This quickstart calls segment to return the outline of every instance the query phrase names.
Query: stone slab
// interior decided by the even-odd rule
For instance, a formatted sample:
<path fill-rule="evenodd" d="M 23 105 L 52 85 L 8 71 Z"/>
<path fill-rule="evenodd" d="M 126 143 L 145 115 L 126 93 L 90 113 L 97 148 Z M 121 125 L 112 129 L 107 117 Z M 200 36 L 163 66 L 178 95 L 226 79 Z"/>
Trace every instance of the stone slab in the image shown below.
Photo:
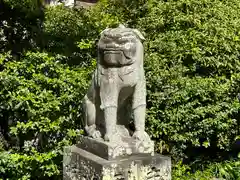
<path fill-rule="evenodd" d="M 75 5 L 75 7 L 79 7 L 80 9 L 80 7 L 87 8 L 91 7 L 95 5 L 96 5 L 97 1 L 96 0 L 94 1 L 90 1 L 76 0 Z"/>
<path fill-rule="evenodd" d="M 132 155 L 126 158 L 117 159 L 113 160 L 107 160 L 95 155 L 80 148 L 74 145 L 75 146 L 64 147 L 63 170 L 63 180 L 125 180 L 171 180 L 171 158 L 169 157 L 156 154 L 153 156 L 146 154 Z"/>
<path fill-rule="evenodd" d="M 107 142 L 102 139 L 95 139 L 85 136 L 79 136 L 77 139 L 77 144 L 76 146 L 91 153 L 108 160 L 115 159 L 123 158 L 124 157 L 128 157 L 129 155 L 142 154 L 149 154 L 153 155 L 154 153 L 154 143 L 152 140 L 147 146 L 143 144 L 143 143 L 136 140 L 131 137 L 127 137 L 123 138 L 123 141 L 119 142 L 120 141 L 116 141 L 116 143 L 112 143 L 112 144 Z"/>

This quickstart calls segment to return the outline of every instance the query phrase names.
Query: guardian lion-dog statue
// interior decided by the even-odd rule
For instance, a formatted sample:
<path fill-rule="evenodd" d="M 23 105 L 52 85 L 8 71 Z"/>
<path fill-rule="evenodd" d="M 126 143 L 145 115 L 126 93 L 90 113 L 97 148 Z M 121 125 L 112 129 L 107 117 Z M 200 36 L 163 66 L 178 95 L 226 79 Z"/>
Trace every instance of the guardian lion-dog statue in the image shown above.
<path fill-rule="evenodd" d="M 149 136 L 145 131 L 146 94 L 146 83 L 143 64 L 144 56 L 144 51 L 142 42 L 144 39 L 143 35 L 136 29 L 126 28 L 123 24 L 116 28 L 109 28 L 103 31 L 98 42 L 98 52 L 97 67 L 93 75 L 92 81 L 88 91 L 83 100 L 85 113 L 85 129 L 88 135 L 94 139 L 104 139 L 105 142 L 112 142 L 121 140 L 125 137 L 130 137 L 136 140 L 147 142 L 151 141 Z M 133 116 L 134 128 L 133 134 L 129 129 L 129 123 L 131 120 Z"/>

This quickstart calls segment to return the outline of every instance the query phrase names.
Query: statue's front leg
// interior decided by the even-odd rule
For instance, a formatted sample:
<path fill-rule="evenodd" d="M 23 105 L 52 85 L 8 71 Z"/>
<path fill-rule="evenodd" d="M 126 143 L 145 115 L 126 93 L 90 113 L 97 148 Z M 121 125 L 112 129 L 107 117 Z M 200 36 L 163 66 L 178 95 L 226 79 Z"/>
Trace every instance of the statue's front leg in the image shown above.
<path fill-rule="evenodd" d="M 104 137 L 105 142 L 106 141 L 115 142 L 119 137 L 116 130 L 117 120 L 117 114 L 118 100 L 119 92 L 118 75 L 116 70 L 114 69 L 105 69 L 105 73 L 101 76 L 100 85 L 100 92 L 101 106 L 100 106 L 104 113 L 105 130 L 106 130 Z"/>
<path fill-rule="evenodd" d="M 104 109 L 104 113 L 105 123 L 106 132 L 104 137 L 105 141 L 112 141 L 112 139 L 116 133 L 116 129 L 117 115 L 117 107 L 108 107 Z"/>
<path fill-rule="evenodd" d="M 146 104 L 146 83 L 144 78 L 143 80 L 139 81 L 135 87 L 133 97 L 133 109 L 134 119 L 135 131 L 133 135 L 134 138 L 139 140 L 142 141 L 150 141 L 150 137 L 149 136 L 145 131 L 145 122 Z"/>
<path fill-rule="evenodd" d="M 138 140 L 143 141 L 150 142 L 150 140 L 151 140 L 149 136 L 145 131 L 145 117 L 146 105 L 141 105 L 137 107 L 138 108 L 133 109 L 134 117 L 135 133 L 134 131 L 133 138 L 134 138 Z"/>
<path fill-rule="evenodd" d="M 88 135 L 89 136 L 95 139 L 97 139 L 101 138 L 101 134 L 100 131 L 97 130 L 96 125 L 96 105 L 90 100 L 89 99 L 87 95 L 86 95 L 83 100 L 83 106 L 85 114 L 85 130 Z"/>
<path fill-rule="evenodd" d="M 83 101 L 83 107 L 85 115 L 84 120 L 85 118 L 85 130 L 88 135 L 89 136 L 95 139 L 99 139 L 101 138 L 101 134 L 99 130 L 97 129 L 96 124 L 96 116 L 98 116 L 96 109 L 96 107 L 100 104 L 96 102 L 96 99 L 97 87 L 95 82 L 97 77 L 97 72 L 96 70 L 93 76 L 91 84 L 86 95 L 84 96 Z"/>
<path fill-rule="evenodd" d="M 145 130 L 145 119 L 146 105 L 142 104 L 144 105 L 140 105 L 134 109 L 133 108 L 134 119 L 135 131 L 144 132 Z"/>

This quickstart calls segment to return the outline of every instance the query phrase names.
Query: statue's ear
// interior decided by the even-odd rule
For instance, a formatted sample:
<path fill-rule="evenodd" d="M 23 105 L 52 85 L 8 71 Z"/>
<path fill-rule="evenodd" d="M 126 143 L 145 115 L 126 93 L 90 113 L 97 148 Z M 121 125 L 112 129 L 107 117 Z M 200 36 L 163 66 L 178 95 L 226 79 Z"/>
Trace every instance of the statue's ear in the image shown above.
<path fill-rule="evenodd" d="M 145 39 L 141 32 L 139 30 L 135 29 L 133 29 L 133 31 L 141 41 L 145 41 Z"/>
<path fill-rule="evenodd" d="M 117 27 L 122 28 L 126 28 L 123 24 L 119 24 L 119 26 Z"/>
<path fill-rule="evenodd" d="M 100 34 L 100 36 L 105 32 L 109 30 L 110 28 L 107 27 L 107 28 L 103 30 Z"/>

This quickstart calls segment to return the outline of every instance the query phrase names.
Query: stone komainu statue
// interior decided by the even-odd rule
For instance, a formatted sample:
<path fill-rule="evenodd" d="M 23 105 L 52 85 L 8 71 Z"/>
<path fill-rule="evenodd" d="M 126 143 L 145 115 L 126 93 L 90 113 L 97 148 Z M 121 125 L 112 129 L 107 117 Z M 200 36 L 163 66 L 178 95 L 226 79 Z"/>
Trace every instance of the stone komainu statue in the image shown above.
<path fill-rule="evenodd" d="M 146 84 L 143 65 L 144 53 L 142 42 L 141 41 L 145 39 L 138 30 L 127 28 L 121 25 L 119 27 L 105 30 L 102 32 L 98 44 L 98 60 L 96 69 L 88 92 L 84 98 L 85 122 L 85 129 L 88 135 L 89 136 L 96 139 L 103 137 L 105 141 L 114 141 L 119 138 L 132 136 L 136 139 L 143 141 L 151 141 L 145 130 L 146 91 Z M 133 135 L 129 133 L 129 122 L 133 114 L 135 129 Z"/>

